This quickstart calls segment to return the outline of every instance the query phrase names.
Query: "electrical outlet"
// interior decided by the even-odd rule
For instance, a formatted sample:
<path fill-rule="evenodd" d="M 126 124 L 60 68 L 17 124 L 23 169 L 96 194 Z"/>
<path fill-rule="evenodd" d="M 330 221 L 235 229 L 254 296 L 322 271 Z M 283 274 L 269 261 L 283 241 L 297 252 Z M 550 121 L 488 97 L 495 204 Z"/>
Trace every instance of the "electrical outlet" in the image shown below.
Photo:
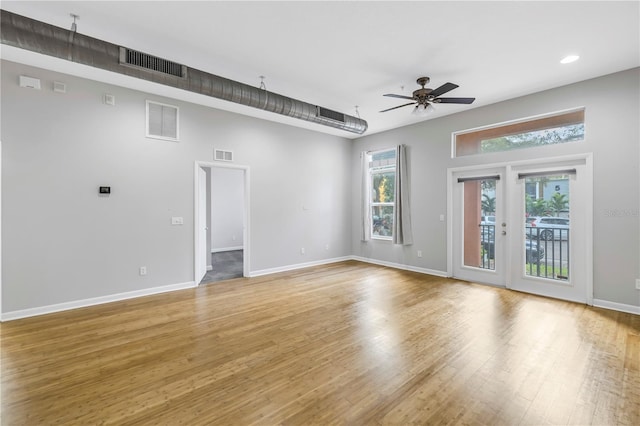
<path fill-rule="evenodd" d="M 636 279 L 635 284 L 636 289 L 640 290 L 640 279 Z"/>
<path fill-rule="evenodd" d="M 329 244 L 326 244 L 325 246 L 325 250 L 327 250 L 328 251 L 330 247 Z"/>
<path fill-rule="evenodd" d="M 303 246 L 300 250 L 300 254 L 304 255 L 305 253 L 305 249 Z"/>
<path fill-rule="evenodd" d="M 418 258 L 422 258 L 422 250 L 418 250 L 417 252 L 417 256 Z"/>
<path fill-rule="evenodd" d="M 146 266 L 143 266 L 139 268 L 139 273 L 142 277 L 143 276 L 147 274 L 147 270 Z"/>

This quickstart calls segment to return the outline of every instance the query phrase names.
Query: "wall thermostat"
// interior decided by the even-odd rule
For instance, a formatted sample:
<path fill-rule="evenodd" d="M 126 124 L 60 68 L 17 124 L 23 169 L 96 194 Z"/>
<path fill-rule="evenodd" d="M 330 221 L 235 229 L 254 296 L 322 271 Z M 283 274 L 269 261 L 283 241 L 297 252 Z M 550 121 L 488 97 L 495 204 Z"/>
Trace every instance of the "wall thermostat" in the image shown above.
<path fill-rule="evenodd" d="M 108 186 L 100 186 L 99 189 L 99 194 L 110 194 L 111 192 L 111 188 Z"/>

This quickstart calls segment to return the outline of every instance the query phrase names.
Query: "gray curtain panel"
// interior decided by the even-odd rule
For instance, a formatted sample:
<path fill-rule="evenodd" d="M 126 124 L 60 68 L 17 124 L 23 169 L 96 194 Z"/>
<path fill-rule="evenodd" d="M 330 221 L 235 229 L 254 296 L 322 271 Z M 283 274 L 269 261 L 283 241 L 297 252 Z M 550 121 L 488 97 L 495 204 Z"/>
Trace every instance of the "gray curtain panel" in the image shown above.
<path fill-rule="evenodd" d="M 369 206 L 370 199 L 369 180 L 369 154 L 365 151 L 361 153 L 361 212 L 362 216 L 361 223 L 361 241 L 366 242 L 370 240 L 371 231 L 370 226 L 371 221 L 370 220 L 371 210 Z"/>
<path fill-rule="evenodd" d="M 406 146 L 402 145 L 398 145 L 396 153 L 396 172 L 395 201 L 396 205 L 395 210 L 394 221 L 393 244 L 409 245 L 413 243 L 411 221 L 410 196 L 410 184 L 408 176 L 408 162 Z"/>

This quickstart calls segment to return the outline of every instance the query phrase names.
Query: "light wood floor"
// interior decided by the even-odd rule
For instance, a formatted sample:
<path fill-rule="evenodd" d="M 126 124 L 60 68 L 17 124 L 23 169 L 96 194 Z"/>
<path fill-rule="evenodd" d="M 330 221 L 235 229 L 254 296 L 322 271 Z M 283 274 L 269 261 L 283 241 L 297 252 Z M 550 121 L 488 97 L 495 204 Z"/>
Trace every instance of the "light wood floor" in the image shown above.
<path fill-rule="evenodd" d="M 2 425 L 109 424 L 189 425 L 302 424 L 561 424 L 640 425 L 640 316 L 593 308 L 495 288 L 355 262 L 343 263 L 251 279 L 239 279 L 182 291 L 4 323 L 1 327 Z"/>

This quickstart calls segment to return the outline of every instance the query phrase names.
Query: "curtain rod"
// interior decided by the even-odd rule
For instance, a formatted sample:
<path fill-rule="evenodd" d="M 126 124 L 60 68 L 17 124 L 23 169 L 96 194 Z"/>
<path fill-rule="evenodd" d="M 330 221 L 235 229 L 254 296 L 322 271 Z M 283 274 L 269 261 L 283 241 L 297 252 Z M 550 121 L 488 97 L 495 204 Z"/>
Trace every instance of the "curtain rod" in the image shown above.
<path fill-rule="evenodd" d="M 384 148 L 375 150 L 371 150 L 363 151 L 367 154 L 375 153 L 377 152 L 388 151 L 393 149 L 397 149 L 398 148 L 396 147 L 400 145 L 396 145 L 394 147 L 390 148 Z M 403 144 L 399 144 L 401 145 Z"/>
<path fill-rule="evenodd" d="M 461 183 L 469 181 L 488 180 L 500 180 L 500 175 L 493 175 L 491 176 L 471 177 L 458 178 L 458 183 Z"/>
<path fill-rule="evenodd" d="M 522 178 L 532 177 L 549 176 L 554 175 L 571 174 L 575 175 L 578 171 L 574 168 L 575 169 L 570 169 L 551 171 L 540 172 L 520 173 L 518 175 L 518 179 L 524 179 Z"/>

